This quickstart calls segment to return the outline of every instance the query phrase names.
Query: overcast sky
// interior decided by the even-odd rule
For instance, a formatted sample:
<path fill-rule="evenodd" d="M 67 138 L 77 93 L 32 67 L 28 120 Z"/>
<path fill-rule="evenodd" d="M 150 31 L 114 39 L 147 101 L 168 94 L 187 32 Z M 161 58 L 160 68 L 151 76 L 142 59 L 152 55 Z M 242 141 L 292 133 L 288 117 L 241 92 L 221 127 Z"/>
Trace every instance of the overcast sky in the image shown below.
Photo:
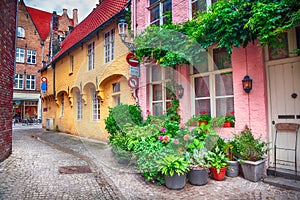
<path fill-rule="evenodd" d="M 63 8 L 66 8 L 68 11 L 68 16 L 73 19 L 73 9 L 76 8 L 78 9 L 78 18 L 80 23 L 96 6 L 96 4 L 100 1 L 98 0 L 24 0 L 26 6 L 32 7 L 52 13 L 54 11 L 56 11 L 58 15 L 61 15 L 63 11 Z"/>

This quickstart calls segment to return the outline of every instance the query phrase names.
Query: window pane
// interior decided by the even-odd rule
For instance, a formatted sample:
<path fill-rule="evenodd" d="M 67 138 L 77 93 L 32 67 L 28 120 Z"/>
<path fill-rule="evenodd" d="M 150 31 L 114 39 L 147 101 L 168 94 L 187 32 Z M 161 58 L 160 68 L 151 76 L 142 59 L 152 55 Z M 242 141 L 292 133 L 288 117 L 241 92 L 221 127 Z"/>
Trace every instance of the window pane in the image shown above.
<path fill-rule="evenodd" d="M 197 13 L 205 11 L 207 6 L 206 1 L 207 0 L 196 0 L 196 1 L 194 0 L 192 3 L 192 17 L 195 17 Z"/>
<path fill-rule="evenodd" d="M 195 78 L 195 96 L 196 98 L 203 97 L 208 97 L 210 96 L 209 87 L 209 77 L 207 76 L 203 77 L 199 77 Z"/>
<path fill-rule="evenodd" d="M 205 51 L 201 53 L 200 54 L 197 58 L 193 58 L 193 64 L 194 68 L 193 69 L 193 73 L 195 74 L 203 72 L 207 72 L 208 70 L 208 55 L 206 51 Z"/>
<path fill-rule="evenodd" d="M 151 5 L 161 0 L 150 0 L 150 5 Z"/>
<path fill-rule="evenodd" d="M 201 100 L 196 100 L 195 103 L 195 114 L 199 114 L 205 112 L 210 114 L 211 113 L 210 106 L 210 99 L 205 99 Z"/>
<path fill-rule="evenodd" d="M 232 74 L 231 72 L 229 73 L 217 74 L 215 79 L 216 91 L 216 95 L 218 96 L 233 95 L 233 85 Z"/>
<path fill-rule="evenodd" d="M 166 67 L 165 70 L 165 79 L 173 79 L 174 77 L 173 78 L 174 69 L 170 67 Z"/>
<path fill-rule="evenodd" d="M 163 114 L 163 110 L 162 103 L 153 103 L 153 115 L 159 115 Z"/>
<path fill-rule="evenodd" d="M 225 116 L 227 114 L 231 114 L 229 113 L 234 112 L 234 101 L 233 97 L 229 97 L 231 98 L 220 98 L 216 99 L 216 116 L 221 116 L 219 115 Z"/>
<path fill-rule="evenodd" d="M 278 39 L 275 44 L 269 46 L 269 54 L 270 60 L 284 58 L 288 57 L 288 42 L 287 33 L 283 33 Z"/>
<path fill-rule="evenodd" d="M 163 2 L 163 13 L 164 13 L 171 10 L 172 8 L 172 1 L 170 0 L 165 0 L 167 1 Z"/>
<path fill-rule="evenodd" d="M 163 100 L 162 99 L 162 85 L 160 84 L 156 84 L 154 85 L 153 86 L 153 101 Z"/>
<path fill-rule="evenodd" d="M 226 49 L 222 48 L 223 49 L 215 49 L 214 48 L 213 53 L 214 69 L 216 70 L 221 69 L 230 68 L 232 67 L 231 62 L 231 55 L 226 52 Z"/>
<path fill-rule="evenodd" d="M 159 5 L 157 6 L 152 9 L 151 8 L 150 15 L 150 22 L 152 22 L 159 19 L 160 14 L 159 9 Z"/>
<path fill-rule="evenodd" d="M 152 69 L 152 82 L 156 81 L 160 81 L 162 78 L 162 70 L 160 66 L 153 66 Z"/>

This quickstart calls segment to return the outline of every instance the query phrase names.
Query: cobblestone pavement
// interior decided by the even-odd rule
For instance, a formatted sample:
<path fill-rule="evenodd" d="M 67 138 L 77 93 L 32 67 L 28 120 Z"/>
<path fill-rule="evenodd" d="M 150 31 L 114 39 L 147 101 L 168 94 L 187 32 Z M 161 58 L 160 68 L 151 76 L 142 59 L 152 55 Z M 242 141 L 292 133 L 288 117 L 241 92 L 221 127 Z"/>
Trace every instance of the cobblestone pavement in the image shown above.
<path fill-rule="evenodd" d="M 26 130 L 22 129 L 15 129 L 13 135 L 14 141 L 13 155 L 5 161 L 0 164 L 0 199 L 134 199 L 240 199 L 300 199 L 300 192 L 280 188 L 268 185 L 262 182 L 250 182 L 240 177 L 234 178 L 226 177 L 226 181 L 215 181 L 210 179 L 207 185 L 203 186 L 193 186 L 187 183 L 184 189 L 176 191 L 170 190 L 163 186 L 158 186 L 145 182 L 139 174 L 134 173 L 132 167 L 124 165 L 118 164 L 115 160 L 108 146 L 98 141 L 68 135 L 68 134 L 46 131 L 39 129 Z M 82 165 L 87 164 L 92 168 L 93 174 L 81 174 L 63 175 L 58 173 L 59 166 Z M 30 136 L 35 135 L 36 139 Z"/>

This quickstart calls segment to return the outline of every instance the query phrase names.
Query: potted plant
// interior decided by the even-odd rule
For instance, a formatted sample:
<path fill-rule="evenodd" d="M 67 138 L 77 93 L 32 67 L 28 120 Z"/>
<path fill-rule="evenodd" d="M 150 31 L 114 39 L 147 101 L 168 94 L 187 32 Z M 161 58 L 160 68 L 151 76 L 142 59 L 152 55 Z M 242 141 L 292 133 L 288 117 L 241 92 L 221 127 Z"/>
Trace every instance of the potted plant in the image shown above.
<path fill-rule="evenodd" d="M 226 114 L 225 119 L 225 123 L 224 121 L 223 127 L 234 127 L 235 123 L 234 111 L 233 113 L 232 111 L 230 115 L 228 114 Z"/>
<path fill-rule="evenodd" d="M 240 163 L 241 165 L 243 174 L 245 179 L 256 182 L 262 178 L 266 159 L 263 157 L 267 154 L 268 150 L 269 152 L 268 143 L 261 141 L 261 138 L 257 138 L 255 139 L 250 128 L 247 125 L 239 135 L 236 134 L 234 137 L 234 141 L 235 141 L 239 159 L 241 159 Z"/>
<path fill-rule="evenodd" d="M 211 167 L 210 170 L 211 168 L 212 177 L 216 180 L 221 181 L 225 179 L 225 175 L 227 167 L 227 162 L 226 162 L 228 159 L 225 154 L 219 147 L 220 146 L 216 146 L 214 150 L 208 152 L 208 156 L 207 158 L 209 163 Z"/>
<path fill-rule="evenodd" d="M 211 119 L 211 115 L 206 112 L 201 112 L 198 116 L 199 127 L 202 123 L 207 124 L 208 124 L 208 121 L 209 123 Z"/>
<path fill-rule="evenodd" d="M 211 118 L 210 122 L 211 126 L 215 128 L 222 127 L 223 127 L 225 121 L 225 117 L 223 116 L 217 116 L 219 117 L 215 117 Z"/>
<path fill-rule="evenodd" d="M 240 168 L 239 161 L 237 159 L 237 148 L 234 140 L 226 142 L 226 143 L 224 147 L 224 151 L 227 157 L 228 157 L 227 164 L 226 176 L 231 177 L 237 177 L 239 174 L 239 166 Z"/>
<path fill-rule="evenodd" d="M 186 181 L 186 174 L 189 170 L 189 162 L 185 160 L 183 156 L 180 156 L 171 154 L 171 155 L 166 156 L 159 161 L 157 161 L 158 167 L 158 171 L 159 171 L 163 174 L 165 179 L 165 183 L 167 188 L 176 190 L 184 188 Z"/>
<path fill-rule="evenodd" d="M 202 148 L 198 149 L 193 149 L 193 151 L 191 152 L 186 152 L 187 161 L 188 159 L 190 162 L 190 170 L 188 173 L 188 181 L 193 185 L 198 185 L 198 186 L 207 184 L 208 180 L 208 171 L 209 165 L 206 159 L 208 154 L 208 152 L 206 148 Z"/>

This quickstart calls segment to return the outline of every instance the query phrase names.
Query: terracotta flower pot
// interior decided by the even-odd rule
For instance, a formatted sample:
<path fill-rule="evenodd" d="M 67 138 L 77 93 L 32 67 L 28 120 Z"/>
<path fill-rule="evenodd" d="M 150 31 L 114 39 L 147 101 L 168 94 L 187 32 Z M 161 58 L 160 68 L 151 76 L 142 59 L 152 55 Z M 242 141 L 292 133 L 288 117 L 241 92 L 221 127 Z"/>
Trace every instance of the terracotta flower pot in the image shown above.
<path fill-rule="evenodd" d="M 217 173 L 217 169 L 212 167 L 213 168 L 210 168 L 212 175 L 213 179 L 219 181 L 221 181 L 225 179 L 225 175 L 226 173 L 227 167 L 221 168 L 219 173 Z"/>
<path fill-rule="evenodd" d="M 232 123 L 228 121 L 225 121 L 223 125 L 223 127 L 227 128 L 232 127 Z"/>
<path fill-rule="evenodd" d="M 198 124 L 199 123 L 198 125 L 200 126 L 203 122 L 206 126 L 208 123 L 209 122 L 205 121 L 199 120 Z"/>

